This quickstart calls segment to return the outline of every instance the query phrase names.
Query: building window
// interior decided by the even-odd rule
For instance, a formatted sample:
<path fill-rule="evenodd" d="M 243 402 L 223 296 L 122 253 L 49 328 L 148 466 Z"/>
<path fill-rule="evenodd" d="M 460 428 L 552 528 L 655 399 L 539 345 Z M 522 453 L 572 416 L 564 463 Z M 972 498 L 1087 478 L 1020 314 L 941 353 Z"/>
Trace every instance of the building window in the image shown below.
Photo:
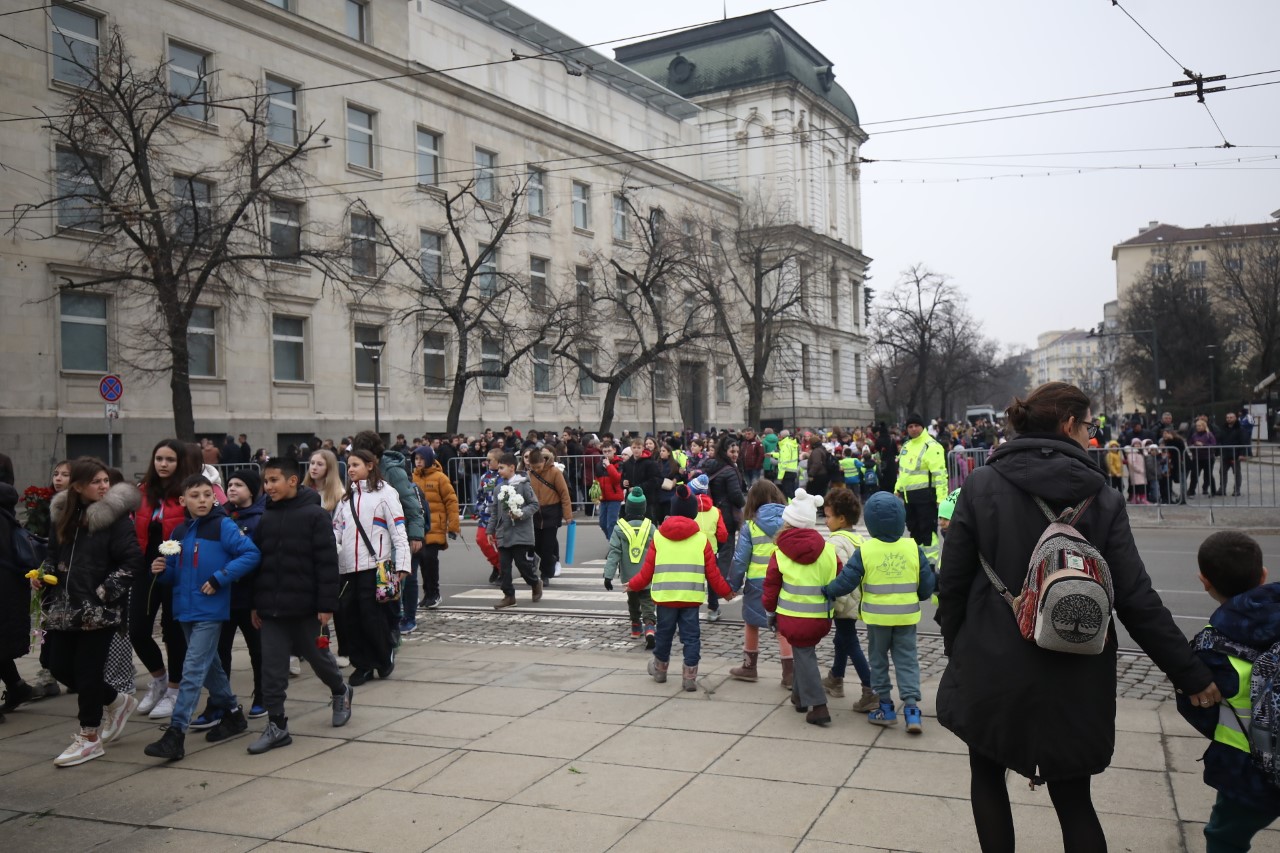
<path fill-rule="evenodd" d="M 811 391 L 811 365 L 810 352 L 808 344 L 801 344 L 801 371 L 802 387 L 806 391 Z"/>
<path fill-rule="evenodd" d="M 293 0 L 265 0 L 268 4 L 283 10 L 288 11 L 292 10 L 291 4 Z"/>
<path fill-rule="evenodd" d="M 575 228 L 583 230 L 590 230 L 590 186 L 586 183 L 574 181 L 572 185 L 572 200 L 573 224 Z"/>
<path fill-rule="evenodd" d="M 370 215 L 353 213 L 350 218 L 352 271 L 354 275 L 373 277 L 377 275 L 377 246 L 374 217 Z"/>
<path fill-rule="evenodd" d="M 1238 272 L 1242 270 L 1244 265 L 1243 260 L 1238 258 L 1234 258 L 1230 259 L 1227 259 L 1225 263 L 1225 268 L 1229 271 Z"/>
<path fill-rule="evenodd" d="M 633 310 L 638 307 L 638 301 L 635 294 L 630 277 L 622 273 L 617 273 L 615 279 L 616 291 L 616 315 L 618 319 L 626 319 Z"/>
<path fill-rule="evenodd" d="M 380 371 L 374 361 L 373 354 L 363 344 L 381 342 L 381 328 L 373 325 L 355 324 L 354 329 L 355 378 L 356 384 L 373 384 L 380 381 Z"/>
<path fill-rule="evenodd" d="M 295 259 L 300 255 L 301 228 L 300 219 L 301 204 L 284 200 L 272 199 L 270 205 L 269 227 L 270 231 L 271 253 L 273 257 L 284 260 Z"/>
<path fill-rule="evenodd" d="M 270 140 L 284 145 L 296 145 L 298 140 L 298 116 L 297 87 L 292 83 L 271 77 L 266 77 L 268 137 Z"/>
<path fill-rule="evenodd" d="M 551 348 L 547 345 L 535 345 L 533 352 L 533 369 L 534 389 L 535 393 L 549 393 L 551 389 Z"/>
<path fill-rule="evenodd" d="M 426 332 L 423 339 L 424 375 L 424 386 L 430 388 L 445 388 L 446 362 L 446 339 L 444 333 L 438 332 Z"/>
<path fill-rule="evenodd" d="M 860 327 L 861 323 L 862 301 L 859 294 L 859 286 L 855 281 L 851 288 L 851 301 L 852 323 L 855 329 Z"/>
<path fill-rule="evenodd" d="M 861 354 L 855 354 L 854 359 L 855 398 L 859 399 L 863 399 L 863 379 L 862 358 Z"/>
<path fill-rule="evenodd" d="M 175 239 L 187 245 L 208 246 L 212 237 L 212 206 L 213 186 L 211 182 L 191 177 L 175 177 L 173 190 L 176 201 L 174 232 Z"/>
<path fill-rule="evenodd" d="M 368 21 L 368 8 L 367 4 L 358 0 L 346 0 L 345 6 L 346 32 L 348 36 L 361 42 L 369 42 Z"/>
<path fill-rule="evenodd" d="M 375 161 L 374 152 L 375 131 L 374 126 L 374 113 L 352 106 L 347 106 L 347 164 L 373 170 Z"/>
<path fill-rule="evenodd" d="M 420 262 L 424 286 L 435 288 L 440 286 L 443 278 L 443 264 L 442 235 L 422 229 L 420 233 Z"/>
<path fill-rule="evenodd" d="M 62 369 L 106 372 L 108 368 L 107 302 L 105 297 L 81 293 L 65 293 L 60 297 Z"/>
<path fill-rule="evenodd" d="M 656 207 L 650 208 L 649 215 L 649 224 L 652 240 L 655 243 L 661 239 L 663 230 L 665 223 L 665 213 L 661 208 Z"/>
<path fill-rule="evenodd" d="M 715 368 L 715 386 L 716 402 L 719 404 L 725 404 L 729 402 L 728 388 L 727 369 L 724 365 L 717 365 Z"/>
<path fill-rule="evenodd" d="M 496 178 L 497 154 L 480 148 L 475 148 L 475 196 L 479 201 L 495 201 L 496 185 Z"/>
<path fill-rule="evenodd" d="M 635 397 L 633 377 L 634 379 L 634 374 L 630 374 L 619 385 L 618 395 L 623 398 L 630 399 Z M 620 372 L 626 369 L 632 359 L 630 353 L 620 353 L 616 358 L 615 368 L 615 372 Z"/>
<path fill-rule="evenodd" d="M 580 364 L 579 371 L 578 388 L 580 396 L 590 396 L 595 394 L 595 383 L 587 371 L 594 369 L 594 351 L 589 349 L 579 350 L 579 358 Z"/>
<path fill-rule="evenodd" d="M 1167 263 L 1152 263 L 1150 267 L 1152 275 L 1159 277 L 1168 276 L 1170 273 L 1170 265 Z"/>
<path fill-rule="evenodd" d="M 808 263 L 801 261 L 798 265 L 798 303 L 801 311 L 807 313 L 809 307 L 808 302 L 809 293 L 808 292 L 811 281 L 811 269 Z"/>
<path fill-rule="evenodd" d="M 839 299 L 839 272 L 834 268 L 830 271 L 829 288 L 830 316 L 832 321 L 838 325 L 840 304 Z"/>
<path fill-rule="evenodd" d="M 172 101 L 175 105 L 174 114 L 203 122 L 208 120 L 208 93 L 207 68 L 208 54 L 198 50 L 169 42 L 169 89 Z"/>
<path fill-rule="evenodd" d="M 497 252 L 494 247 L 482 244 L 480 248 L 481 259 L 477 271 L 480 297 L 491 300 L 497 293 Z"/>
<path fill-rule="evenodd" d="M 530 304 L 536 308 L 548 308 L 547 260 L 536 257 L 530 257 Z"/>
<path fill-rule="evenodd" d="M 1188 275 L 1193 278 L 1205 278 L 1207 274 L 1207 261 L 1192 261 L 1188 263 Z"/>
<path fill-rule="evenodd" d="M 832 349 L 831 354 L 831 362 L 832 390 L 836 396 L 840 396 L 842 391 L 841 351 L 838 349 Z"/>
<path fill-rule="evenodd" d="M 592 295 L 591 268 L 586 266 L 575 266 L 575 298 L 578 315 L 580 319 L 586 319 L 590 316 L 593 299 Z"/>
<path fill-rule="evenodd" d="M 417 180 L 419 185 L 426 186 L 433 186 L 438 183 L 440 171 L 440 150 L 441 138 L 439 134 L 418 128 L 416 138 L 417 168 Z"/>
<path fill-rule="evenodd" d="M 486 391 L 501 391 L 503 387 L 503 377 L 499 374 L 502 368 L 502 352 L 501 343 L 496 339 L 487 336 L 482 339 L 481 350 L 481 369 L 486 373 L 482 377 L 482 389 Z"/>
<path fill-rule="evenodd" d="M 56 150 L 57 210 L 57 219 L 59 227 L 96 231 L 102 230 L 103 221 L 95 179 L 102 177 L 103 158 L 90 154 L 78 155 L 67 149 L 60 148 Z"/>
<path fill-rule="evenodd" d="M 628 219 L 625 199 L 622 194 L 614 194 L 612 200 L 612 230 L 614 239 L 620 241 L 626 241 L 629 237 Z"/>
<path fill-rule="evenodd" d="M 90 87 L 97 71 L 99 48 L 99 19 L 60 4 L 49 6 L 51 23 L 53 71 L 53 80 L 79 87 Z"/>
<path fill-rule="evenodd" d="M 653 374 L 653 391 L 655 399 L 670 399 L 670 385 L 666 363 L 660 359 L 654 363 Z"/>
<path fill-rule="evenodd" d="M 272 315 L 272 336 L 274 369 L 273 376 L 276 381 L 305 381 L 305 367 L 306 321 L 302 318 L 279 315 Z"/>
<path fill-rule="evenodd" d="M 188 346 L 189 354 L 188 367 L 190 376 L 205 378 L 217 376 L 215 308 L 196 306 L 192 311 L 188 324 Z"/>
<path fill-rule="evenodd" d="M 528 177 L 526 189 L 529 216 L 538 217 L 545 217 L 545 172 L 540 169 L 530 167 L 528 171 Z"/>

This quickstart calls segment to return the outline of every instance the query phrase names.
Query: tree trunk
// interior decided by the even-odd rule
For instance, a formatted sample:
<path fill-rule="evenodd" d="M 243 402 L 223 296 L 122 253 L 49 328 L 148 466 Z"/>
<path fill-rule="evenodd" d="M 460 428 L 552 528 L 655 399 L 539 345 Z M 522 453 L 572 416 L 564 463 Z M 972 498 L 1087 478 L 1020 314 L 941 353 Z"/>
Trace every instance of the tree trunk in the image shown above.
<path fill-rule="evenodd" d="M 464 337 L 460 330 L 457 336 L 457 355 L 449 409 L 446 417 L 445 432 L 451 435 L 457 433 L 461 410 L 464 402 L 467 383 L 468 355 Z"/>
<path fill-rule="evenodd" d="M 609 384 L 602 406 L 600 433 L 610 431 L 615 412 L 615 405 L 620 386 L 620 384 Z"/>
<path fill-rule="evenodd" d="M 169 332 L 169 347 L 172 358 L 171 381 L 171 400 L 176 438 L 183 442 L 192 443 L 196 442 L 192 396 L 190 383 L 189 362 L 189 351 L 186 327 L 174 330 L 171 325 Z"/>

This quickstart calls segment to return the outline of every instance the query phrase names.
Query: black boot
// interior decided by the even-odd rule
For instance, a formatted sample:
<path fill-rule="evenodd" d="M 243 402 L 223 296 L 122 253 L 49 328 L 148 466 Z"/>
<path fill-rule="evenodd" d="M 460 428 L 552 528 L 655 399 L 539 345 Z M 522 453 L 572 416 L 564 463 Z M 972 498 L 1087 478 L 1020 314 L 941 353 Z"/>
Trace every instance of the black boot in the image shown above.
<path fill-rule="evenodd" d="M 7 688 L 4 694 L 4 700 L 0 707 L 0 715 L 14 710 L 20 705 L 32 701 L 35 697 L 35 691 L 32 686 L 24 681 L 19 682 Z"/>
<path fill-rule="evenodd" d="M 186 734 L 170 726 L 165 731 L 160 740 L 145 747 L 144 753 L 150 757 L 163 758 L 170 761 L 181 760 L 185 755 L 184 743 Z"/>
<path fill-rule="evenodd" d="M 237 706 L 236 708 L 225 713 L 217 725 L 208 731 L 205 736 L 208 742 L 219 742 L 244 733 L 248 728 L 248 724 L 241 707 Z"/>

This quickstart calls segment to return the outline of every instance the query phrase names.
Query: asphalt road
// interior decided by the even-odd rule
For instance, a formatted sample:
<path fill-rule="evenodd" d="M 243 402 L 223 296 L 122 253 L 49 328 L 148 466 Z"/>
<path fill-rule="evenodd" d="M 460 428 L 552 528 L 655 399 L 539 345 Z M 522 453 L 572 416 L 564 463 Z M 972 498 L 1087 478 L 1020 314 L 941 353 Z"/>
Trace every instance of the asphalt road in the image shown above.
<path fill-rule="evenodd" d="M 1135 529 L 1136 543 L 1156 588 L 1188 638 L 1203 627 L 1216 605 L 1204 592 L 1197 577 L 1196 550 L 1213 528 Z M 518 610 L 535 610 L 542 613 L 626 616 L 626 600 L 621 584 L 615 582 L 615 592 L 605 591 L 602 580 L 607 543 L 596 520 L 579 517 L 575 561 L 562 568 L 562 575 L 549 585 L 541 602 L 533 606 L 522 582 L 517 581 Z M 496 587 L 488 586 L 489 566 L 474 541 L 474 525 L 463 528 L 466 543 L 455 541 L 441 556 L 443 607 L 488 610 L 502 596 Z M 1263 549 L 1265 563 L 1280 573 L 1280 536 L 1256 536 Z M 740 620 L 740 603 L 734 602 L 722 605 L 725 619 Z M 922 630 L 934 628 L 932 606 L 926 602 Z M 1121 647 L 1130 648 L 1138 646 L 1120 624 Z M 563 555 L 567 530 L 562 527 L 559 538 Z"/>

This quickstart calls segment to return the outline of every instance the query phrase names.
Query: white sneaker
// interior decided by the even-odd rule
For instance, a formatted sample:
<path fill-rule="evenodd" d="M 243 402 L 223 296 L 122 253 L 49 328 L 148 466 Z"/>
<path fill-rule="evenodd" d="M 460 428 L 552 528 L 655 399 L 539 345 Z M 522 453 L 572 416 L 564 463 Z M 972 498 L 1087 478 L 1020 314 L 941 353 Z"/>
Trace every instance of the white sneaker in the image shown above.
<path fill-rule="evenodd" d="M 61 767 L 68 767 L 81 764 L 104 755 L 104 750 L 101 738 L 90 740 L 85 735 L 92 733 L 92 729 L 83 729 L 75 735 L 72 743 L 54 760 L 55 765 Z"/>
<path fill-rule="evenodd" d="M 139 702 L 136 711 L 142 714 L 149 714 L 164 695 L 167 689 L 167 684 L 164 678 L 158 679 L 153 678 Z"/>
<path fill-rule="evenodd" d="M 291 656 L 289 662 L 289 669 L 290 677 L 297 677 L 301 675 L 301 658 Z"/>
<path fill-rule="evenodd" d="M 176 703 L 177 693 L 177 689 L 166 689 L 164 694 L 147 716 L 154 720 L 166 720 L 172 717 L 174 707 Z"/>
<path fill-rule="evenodd" d="M 103 720 L 100 738 L 101 742 L 108 743 L 112 741 L 122 733 L 129 718 L 139 705 L 138 700 L 131 694 L 119 694 L 115 701 L 104 708 Z"/>
<path fill-rule="evenodd" d="M 337 665 L 340 669 L 344 669 L 350 667 L 350 660 L 348 656 L 337 655 L 335 658 Z"/>

